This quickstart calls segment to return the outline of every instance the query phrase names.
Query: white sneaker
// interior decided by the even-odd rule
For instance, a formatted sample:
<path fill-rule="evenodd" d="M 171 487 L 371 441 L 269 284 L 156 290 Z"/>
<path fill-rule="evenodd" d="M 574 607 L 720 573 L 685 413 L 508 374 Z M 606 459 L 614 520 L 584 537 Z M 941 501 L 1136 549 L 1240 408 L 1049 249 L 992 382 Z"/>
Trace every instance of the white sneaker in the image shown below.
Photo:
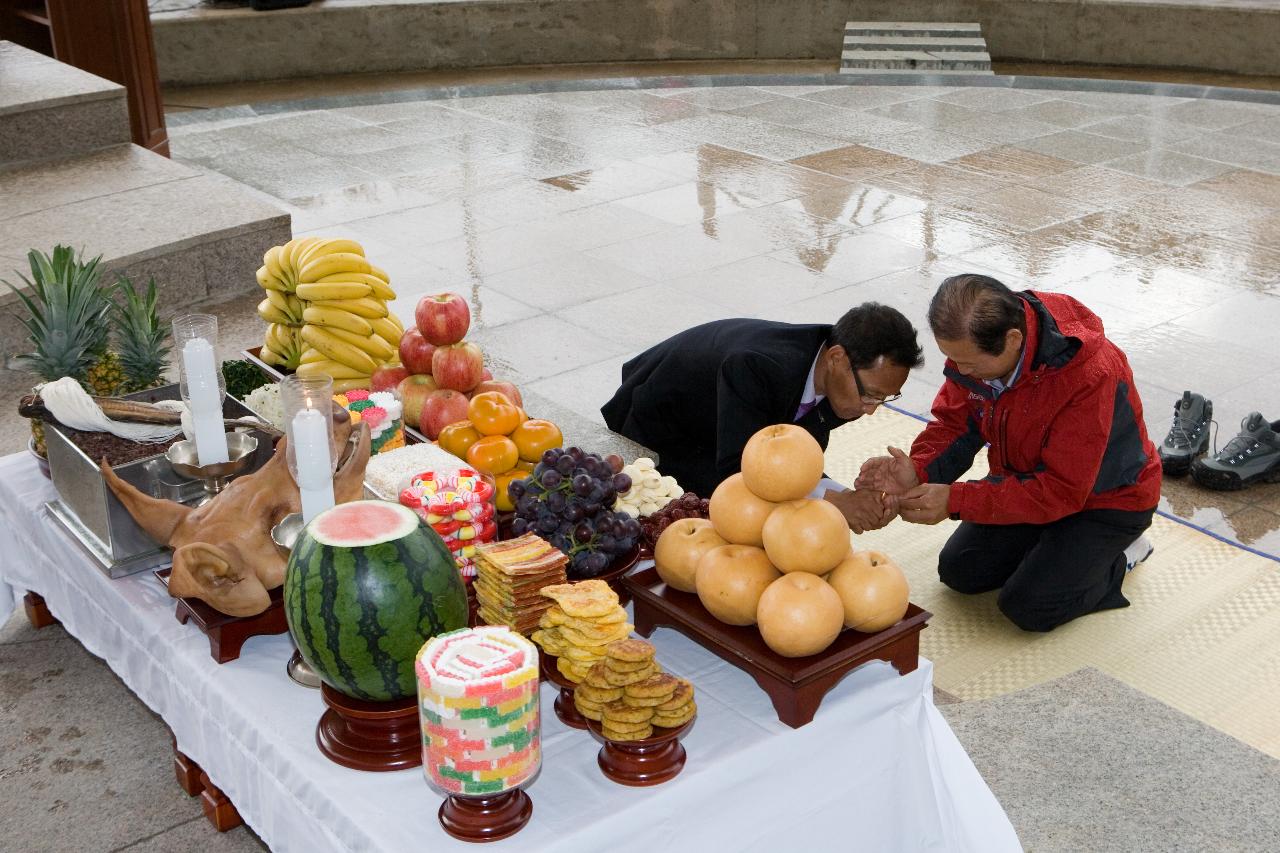
<path fill-rule="evenodd" d="M 1139 564 L 1148 559 L 1153 552 L 1154 547 L 1145 535 L 1141 535 L 1124 550 L 1126 562 L 1126 571 L 1131 571 Z"/>

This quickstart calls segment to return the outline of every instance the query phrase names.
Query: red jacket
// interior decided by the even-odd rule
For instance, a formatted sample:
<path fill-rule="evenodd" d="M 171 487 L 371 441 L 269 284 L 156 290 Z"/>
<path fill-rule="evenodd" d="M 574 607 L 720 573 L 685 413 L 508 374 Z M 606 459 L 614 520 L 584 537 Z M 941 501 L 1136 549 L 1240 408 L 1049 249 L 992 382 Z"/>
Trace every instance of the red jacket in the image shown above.
<path fill-rule="evenodd" d="M 933 419 L 912 445 L 911 455 L 921 482 L 953 483 L 948 507 L 953 518 L 985 524 L 1048 523 L 1087 509 L 1148 510 L 1158 505 L 1162 468 L 1143 421 L 1142 406 L 1125 353 L 1105 337 L 1101 320 L 1073 297 L 1060 294 L 1026 291 L 1021 293 L 1027 318 L 1026 357 L 1020 376 L 997 398 L 993 389 L 979 380 L 962 375 L 950 359 L 944 366 L 945 381 L 932 406 Z M 967 470 L 984 443 L 988 445 L 990 475 L 979 481 L 953 482 Z"/>

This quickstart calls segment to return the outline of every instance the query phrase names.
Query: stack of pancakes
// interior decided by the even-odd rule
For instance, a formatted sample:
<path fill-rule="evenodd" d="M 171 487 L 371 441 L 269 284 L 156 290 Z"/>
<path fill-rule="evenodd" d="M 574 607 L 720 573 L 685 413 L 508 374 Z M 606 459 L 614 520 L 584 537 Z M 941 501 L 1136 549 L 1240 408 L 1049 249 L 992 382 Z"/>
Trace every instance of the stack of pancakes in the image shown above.
<path fill-rule="evenodd" d="M 675 728 L 689 721 L 696 713 L 693 687 L 688 681 L 663 673 L 654 658 L 654 647 L 647 642 L 635 638 L 612 643 L 607 647 L 605 660 L 593 665 L 575 691 L 575 707 L 583 716 L 600 722 L 605 738 L 617 741 L 634 741 L 653 736 L 654 727 Z"/>
<path fill-rule="evenodd" d="M 476 561 L 477 573 L 474 583 L 479 614 L 484 624 L 504 625 L 526 636 L 537 627 L 539 620 L 552 602 L 539 593 L 543 587 L 565 582 L 567 557 L 548 542 L 532 534 L 526 534 L 515 539 L 484 544 L 477 547 Z"/>
<path fill-rule="evenodd" d="M 626 638 L 634 626 L 626 622 L 626 612 L 621 606 L 616 593 L 604 581 L 588 580 L 583 582 L 545 587 L 540 592 L 549 601 L 556 601 L 541 616 L 538 629 L 530 637 L 547 654 L 555 657 L 558 671 L 575 684 L 581 682 L 592 665 L 605 658 L 605 648 L 612 642 Z"/>

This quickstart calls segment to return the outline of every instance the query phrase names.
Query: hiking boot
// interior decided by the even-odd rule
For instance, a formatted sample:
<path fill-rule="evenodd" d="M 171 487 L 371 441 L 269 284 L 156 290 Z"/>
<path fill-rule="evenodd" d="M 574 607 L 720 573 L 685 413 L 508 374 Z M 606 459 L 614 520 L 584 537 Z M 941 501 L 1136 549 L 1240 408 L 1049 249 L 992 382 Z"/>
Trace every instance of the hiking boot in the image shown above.
<path fill-rule="evenodd" d="M 1198 394 L 1186 391 L 1176 404 L 1172 426 L 1158 450 L 1164 472 L 1172 476 L 1181 476 L 1189 471 L 1195 458 L 1207 452 L 1210 438 L 1209 429 L 1213 411 L 1211 401 Z"/>
<path fill-rule="evenodd" d="M 1240 432 L 1219 452 L 1212 457 L 1196 460 L 1191 469 L 1192 476 L 1200 485 L 1219 490 L 1238 490 L 1254 482 L 1280 482 L 1280 421 L 1268 422 L 1259 412 L 1252 412 L 1242 422 Z"/>

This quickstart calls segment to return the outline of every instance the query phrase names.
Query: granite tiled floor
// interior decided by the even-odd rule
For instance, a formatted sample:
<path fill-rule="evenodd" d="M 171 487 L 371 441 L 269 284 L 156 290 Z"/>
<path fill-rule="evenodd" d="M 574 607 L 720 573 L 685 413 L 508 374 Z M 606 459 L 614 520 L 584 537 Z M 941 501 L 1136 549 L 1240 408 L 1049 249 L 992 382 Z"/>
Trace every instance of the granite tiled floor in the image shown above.
<path fill-rule="evenodd" d="M 170 129 L 175 159 L 223 172 L 282 200 L 294 215 L 295 233 L 341 233 L 363 240 L 399 288 L 402 315 L 425 293 L 449 289 L 469 294 L 483 327 L 477 337 L 513 376 L 591 416 L 613 388 L 620 360 L 676 330 L 711 318 L 739 315 L 830 321 L 848 306 L 871 297 L 899 305 L 921 328 L 929 291 L 943 276 L 966 270 L 986 271 L 1014 285 L 1070 292 L 1097 310 L 1134 364 L 1152 435 L 1163 437 L 1175 397 L 1186 387 L 1215 398 L 1223 445 L 1249 410 L 1280 418 L 1280 368 L 1269 340 L 1280 319 L 1280 105 L 1125 94 L 997 88 L 808 85 L 707 87 L 522 94 L 352 106 L 333 98 L 326 109 L 190 121 Z M 1262 551 L 1280 553 L 1279 485 L 1222 495 L 1170 480 L 1162 507 Z M 941 359 L 930 343 L 930 362 L 907 385 L 906 409 L 927 411 Z"/>

